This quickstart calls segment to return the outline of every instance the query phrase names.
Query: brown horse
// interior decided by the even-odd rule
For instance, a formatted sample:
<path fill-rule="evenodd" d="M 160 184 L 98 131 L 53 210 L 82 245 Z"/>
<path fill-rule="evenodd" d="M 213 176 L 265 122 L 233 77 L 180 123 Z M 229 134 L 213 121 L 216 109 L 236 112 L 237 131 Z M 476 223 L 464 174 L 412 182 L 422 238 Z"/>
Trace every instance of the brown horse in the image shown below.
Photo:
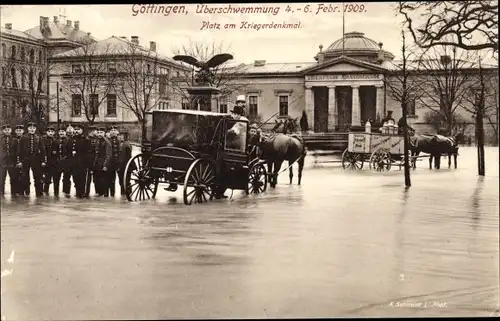
<path fill-rule="evenodd" d="M 277 184 L 279 172 L 284 161 L 287 160 L 289 165 L 289 172 L 290 184 L 292 184 L 293 174 L 292 164 L 296 161 L 298 165 L 298 185 L 301 184 L 302 173 L 304 165 L 304 161 L 306 154 L 306 149 L 302 140 L 298 135 L 294 134 L 287 135 L 296 131 L 298 127 L 294 119 L 290 118 L 280 122 L 276 121 L 272 134 L 265 134 L 259 131 L 251 136 L 251 144 L 258 146 L 261 152 L 261 157 L 267 162 L 268 170 L 270 177 L 269 181 L 271 187 L 275 188 Z"/>
<path fill-rule="evenodd" d="M 448 155 L 448 168 L 451 168 L 451 158 L 453 155 L 455 170 L 457 167 L 457 160 L 459 145 L 458 147 L 458 142 L 462 134 L 459 130 L 454 130 L 451 136 L 433 135 L 416 135 L 413 134 L 410 138 L 410 148 L 412 153 L 412 157 L 417 157 L 421 152 L 429 154 L 429 169 L 432 169 L 432 162 L 434 158 L 434 165 L 435 169 L 440 169 L 440 162 L 442 154 Z M 413 162 L 413 168 L 416 168 L 416 162 Z"/>

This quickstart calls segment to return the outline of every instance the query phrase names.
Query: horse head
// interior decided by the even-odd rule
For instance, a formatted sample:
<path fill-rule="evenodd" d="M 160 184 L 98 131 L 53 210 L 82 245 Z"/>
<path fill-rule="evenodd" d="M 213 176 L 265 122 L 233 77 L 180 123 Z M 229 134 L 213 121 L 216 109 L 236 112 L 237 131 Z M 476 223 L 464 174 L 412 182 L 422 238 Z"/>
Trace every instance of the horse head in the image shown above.
<path fill-rule="evenodd" d="M 285 131 L 286 130 L 285 126 L 285 122 L 283 120 L 279 120 L 275 119 L 275 124 L 273 128 L 270 130 L 273 132 L 277 132 L 275 133 L 281 132 L 281 133 Z M 282 129 L 280 128 L 283 127 Z"/>

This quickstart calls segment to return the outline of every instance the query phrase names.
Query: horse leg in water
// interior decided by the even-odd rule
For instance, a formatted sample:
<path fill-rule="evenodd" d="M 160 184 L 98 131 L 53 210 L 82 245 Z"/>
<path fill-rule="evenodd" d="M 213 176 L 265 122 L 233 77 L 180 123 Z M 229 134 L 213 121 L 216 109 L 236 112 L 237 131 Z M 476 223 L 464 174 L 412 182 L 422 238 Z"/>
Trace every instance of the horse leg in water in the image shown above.
<path fill-rule="evenodd" d="M 303 172 L 305 154 L 304 156 L 300 158 L 297 162 L 298 162 L 298 185 L 301 185 L 302 172 Z"/>
<path fill-rule="evenodd" d="M 416 169 L 416 163 L 420 152 L 418 151 L 412 151 L 411 154 L 412 160 L 411 162 L 413 169 Z"/>
<path fill-rule="evenodd" d="M 435 169 L 440 169 L 441 153 L 439 152 L 433 157 L 435 158 L 434 161 L 434 165 Z"/>
<path fill-rule="evenodd" d="M 290 185 L 292 184 L 293 176 L 293 163 L 295 163 L 291 160 L 288 161 L 289 165 L 289 175 Z"/>
<path fill-rule="evenodd" d="M 430 153 L 429 158 L 429 169 L 432 169 L 432 163 L 434 157 L 435 159 L 435 155 L 434 153 Z"/>
<path fill-rule="evenodd" d="M 448 153 L 448 169 L 452 168 L 451 167 L 451 159 L 452 153 Z"/>
<path fill-rule="evenodd" d="M 457 161 L 458 151 L 457 151 L 453 153 L 454 161 L 454 168 L 457 169 Z"/>
<path fill-rule="evenodd" d="M 274 178 L 272 174 L 273 172 L 273 161 L 267 161 L 268 177 L 269 183 L 271 187 L 275 187 L 273 186 L 274 182 Z"/>
<path fill-rule="evenodd" d="M 282 165 L 283 161 L 284 160 L 276 160 L 274 163 L 274 170 L 273 174 L 274 186 L 271 187 L 276 187 L 276 186 L 278 183 L 278 175 Z"/>

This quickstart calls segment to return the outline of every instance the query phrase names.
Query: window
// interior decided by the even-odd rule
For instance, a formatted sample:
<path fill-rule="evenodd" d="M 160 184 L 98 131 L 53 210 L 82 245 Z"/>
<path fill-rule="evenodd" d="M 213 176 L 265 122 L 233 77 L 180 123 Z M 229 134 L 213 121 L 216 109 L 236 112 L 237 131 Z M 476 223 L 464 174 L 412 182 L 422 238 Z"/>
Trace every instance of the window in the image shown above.
<path fill-rule="evenodd" d="M 7 86 L 7 82 L 8 78 L 7 68 L 6 67 L 2 67 L 2 86 Z"/>
<path fill-rule="evenodd" d="M 35 53 L 34 49 L 31 49 L 29 55 L 29 61 L 30 63 L 34 63 L 35 57 L 34 58 L 35 54 Z"/>
<path fill-rule="evenodd" d="M 117 105 L 116 94 L 108 94 L 107 97 L 107 105 L 106 116 L 111 117 L 116 117 L 117 115 Z"/>
<path fill-rule="evenodd" d="M 11 72 L 12 86 L 13 88 L 17 88 L 17 77 L 15 68 L 11 68 Z"/>
<path fill-rule="evenodd" d="M 16 49 L 15 45 L 12 45 L 11 50 L 11 57 L 12 59 L 16 59 Z"/>
<path fill-rule="evenodd" d="M 279 96 L 279 116 L 288 116 L 288 96 Z"/>
<path fill-rule="evenodd" d="M 41 49 L 39 52 L 38 59 L 38 63 L 39 63 L 41 64 L 43 60 L 43 53 Z"/>
<path fill-rule="evenodd" d="M 149 64 L 147 64 L 147 73 L 151 73 L 151 65 Z"/>
<path fill-rule="evenodd" d="M 159 94 L 162 98 L 163 97 L 167 95 L 167 80 L 165 75 L 160 75 L 159 80 Z"/>
<path fill-rule="evenodd" d="M 159 70 L 161 75 L 167 75 L 167 77 L 169 73 L 169 69 L 161 67 L 160 66 L 160 70 Z"/>
<path fill-rule="evenodd" d="M 2 119 L 7 120 L 8 116 L 8 105 L 7 101 L 3 101 L 2 104 L 2 109 L 1 116 L 2 114 Z"/>
<path fill-rule="evenodd" d="M 72 97 L 72 117 L 79 117 L 81 116 L 82 104 L 82 98 L 80 94 L 73 94 Z"/>
<path fill-rule="evenodd" d="M 446 114 L 446 99 L 445 94 L 441 94 L 440 97 L 440 110 Z"/>
<path fill-rule="evenodd" d="M 38 88 L 37 91 L 41 93 L 42 91 L 43 93 L 43 76 L 41 72 L 40 71 L 38 75 L 37 88 Z"/>
<path fill-rule="evenodd" d="M 222 113 L 228 113 L 227 97 L 221 97 L 221 99 L 219 103 L 219 112 Z"/>
<path fill-rule="evenodd" d="M 116 66 L 116 64 L 114 63 L 108 63 L 107 68 L 108 68 L 108 72 L 111 72 L 112 73 L 117 71 Z"/>
<path fill-rule="evenodd" d="M 407 112 L 408 116 L 415 116 L 416 104 L 416 99 L 414 98 L 410 98 L 407 105 Z"/>
<path fill-rule="evenodd" d="M 75 65 L 72 65 L 72 73 L 82 73 L 81 65 L 77 64 L 73 64 Z"/>
<path fill-rule="evenodd" d="M 24 47 L 21 47 L 20 56 L 22 57 L 20 57 L 23 62 L 26 60 L 26 56 L 25 49 Z"/>
<path fill-rule="evenodd" d="M 253 120 L 257 118 L 258 112 L 258 96 L 249 96 L 249 119 Z M 281 103 L 280 105 L 280 111 L 281 109 Z M 287 98 L 289 97 L 285 96 L 283 96 Z"/>
<path fill-rule="evenodd" d="M 187 99 L 183 98 L 182 101 L 181 106 L 183 107 L 180 107 L 184 110 L 186 110 L 190 109 L 189 106 L 189 101 Z"/>
<path fill-rule="evenodd" d="M 25 83 L 26 77 L 26 73 L 24 69 L 22 69 L 21 72 L 21 88 L 24 89 L 26 88 L 26 81 Z"/>
<path fill-rule="evenodd" d="M 29 80 L 28 78 L 29 84 L 29 88 L 30 90 L 34 88 L 34 74 L 32 68 L 29 73 Z"/>
<path fill-rule="evenodd" d="M 2 57 L 8 58 L 7 57 L 7 47 L 5 43 L 3 43 L 2 46 Z"/>
<path fill-rule="evenodd" d="M 178 70 L 176 73 L 177 78 L 178 77 L 180 77 L 180 72 Z"/>
<path fill-rule="evenodd" d="M 96 116 L 99 114 L 99 101 L 98 94 L 90 94 L 89 97 L 89 103 L 90 111 L 91 115 Z"/>

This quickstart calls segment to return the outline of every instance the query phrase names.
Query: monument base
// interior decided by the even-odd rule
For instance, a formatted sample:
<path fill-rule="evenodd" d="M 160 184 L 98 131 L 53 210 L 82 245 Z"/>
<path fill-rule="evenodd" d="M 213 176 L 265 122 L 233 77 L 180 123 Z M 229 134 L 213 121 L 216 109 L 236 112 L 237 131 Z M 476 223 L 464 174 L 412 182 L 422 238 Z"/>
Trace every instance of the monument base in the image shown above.
<path fill-rule="evenodd" d="M 220 94 L 221 90 L 215 87 L 207 86 L 196 86 L 186 89 L 190 95 L 191 99 L 192 109 L 206 111 L 218 112 L 217 96 Z"/>

